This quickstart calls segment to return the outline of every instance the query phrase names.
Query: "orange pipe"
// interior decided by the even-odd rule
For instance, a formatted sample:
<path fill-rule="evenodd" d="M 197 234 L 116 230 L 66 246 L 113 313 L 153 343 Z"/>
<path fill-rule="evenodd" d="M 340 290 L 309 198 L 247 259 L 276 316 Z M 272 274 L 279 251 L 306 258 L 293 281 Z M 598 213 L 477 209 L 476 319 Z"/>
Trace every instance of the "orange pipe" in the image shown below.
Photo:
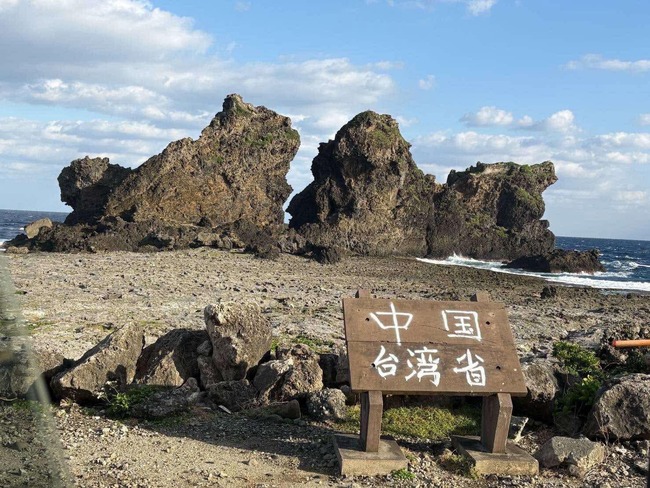
<path fill-rule="evenodd" d="M 615 340 L 612 342 L 612 346 L 621 348 L 632 347 L 650 347 L 650 339 L 639 339 L 635 340 Z"/>

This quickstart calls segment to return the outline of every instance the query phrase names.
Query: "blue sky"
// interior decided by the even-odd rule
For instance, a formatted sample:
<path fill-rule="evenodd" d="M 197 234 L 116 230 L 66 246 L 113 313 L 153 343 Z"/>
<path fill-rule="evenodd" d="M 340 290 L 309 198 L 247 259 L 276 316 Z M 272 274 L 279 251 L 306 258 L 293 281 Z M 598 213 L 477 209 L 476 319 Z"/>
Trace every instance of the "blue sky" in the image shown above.
<path fill-rule="evenodd" d="M 203 1 L 79 0 L 0 0 L 0 208 L 67 211 L 59 199 L 57 174 L 73 159 L 87 155 L 110 157 L 113 163 L 135 167 L 179 137 L 197 137 L 229 93 L 240 93 L 246 101 L 290 115 L 303 143 L 289 174 L 289 181 L 297 192 L 312 180 L 309 168 L 319 143 L 328 140 L 353 115 L 367 109 L 395 116 L 419 166 L 443 183 L 450 169 L 463 169 L 476 162 L 512 161 L 529 164 L 553 160 L 560 180 L 544 193 L 551 229 L 558 235 L 650 239 L 650 46 L 650 3 L 646 1 L 458 0 Z"/>

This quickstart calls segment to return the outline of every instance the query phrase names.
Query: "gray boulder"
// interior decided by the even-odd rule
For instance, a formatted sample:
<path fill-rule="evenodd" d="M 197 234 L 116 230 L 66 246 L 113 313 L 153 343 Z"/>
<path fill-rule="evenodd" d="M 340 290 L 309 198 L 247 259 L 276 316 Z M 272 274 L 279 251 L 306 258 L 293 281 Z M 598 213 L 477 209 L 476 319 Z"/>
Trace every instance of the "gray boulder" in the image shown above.
<path fill-rule="evenodd" d="M 214 364 L 212 357 L 206 356 L 198 356 L 197 361 L 199 373 L 200 383 L 205 390 L 211 385 L 223 381 L 223 379 L 221 375 Z"/>
<path fill-rule="evenodd" d="M 557 436 L 550 439 L 544 444 L 540 448 L 534 455 L 542 467 L 551 468 L 564 465 L 565 466 L 573 467 L 572 474 L 579 476 L 583 476 L 585 472 L 604 461 L 606 451 L 603 445 L 597 442 L 593 442 L 585 438 L 574 439 L 569 437 L 563 437 Z"/>
<path fill-rule="evenodd" d="M 584 434 L 590 437 L 624 440 L 650 437 L 650 374 L 633 374 L 623 377 L 614 379 L 607 382 L 598 393 L 583 430 Z"/>
<path fill-rule="evenodd" d="M 528 394 L 524 397 L 513 397 L 513 404 L 514 410 L 517 415 L 521 415 L 550 423 L 553 419 L 553 413 L 555 405 L 555 400 L 560 390 L 555 373 L 557 369 L 557 365 L 547 360 L 536 359 L 530 362 L 522 364 L 522 369 L 524 376 Z"/>
<path fill-rule="evenodd" d="M 272 339 L 271 334 L 272 327 L 270 322 L 262 315 L 257 305 L 251 303 L 243 304 L 221 302 L 217 304 L 208 305 L 204 311 L 204 317 L 208 334 L 213 346 L 213 351 L 212 355 L 215 366 L 225 380 L 237 380 L 245 378 L 249 368 L 256 365 L 270 348 Z"/>
<path fill-rule="evenodd" d="M 56 397 L 73 399 L 76 403 L 94 402 L 102 399 L 104 387 L 110 381 L 118 390 L 122 389 L 133 381 L 135 374 L 137 361 L 142 351 L 144 343 L 144 334 L 142 329 L 133 325 L 128 325 L 117 330 L 106 337 L 98 344 L 89 350 L 67 370 L 55 376 L 50 383 Z"/>
<path fill-rule="evenodd" d="M 254 404 L 257 394 L 255 387 L 250 384 L 248 380 L 245 379 L 236 381 L 226 381 L 210 385 L 207 389 L 207 394 L 208 398 L 218 405 L 223 405 L 232 411 L 239 411 L 247 408 Z"/>
<path fill-rule="evenodd" d="M 136 417 L 148 419 L 157 419 L 180 414 L 189 410 L 190 407 L 197 402 L 201 394 L 197 382 L 195 378 L 190 378 L 181 386 L 171 390 L 161 392 L 153 395 L 149 398 L 133 407 L 131 411 L 132 415 Z"/>
<path fill-rule="evenodd" d="M 307 398 L 307 410 L 310 416 L 320 420 L 340 420 L 345 418 L 347 413 L 346 404 L 346 396 L 341 390 L 337 389 L 326 388 L 320 391 L 310 394 Z"/>
<path fill-rule="evenodd" d="M 37 236 L 42 228 L 51 228 L 53 224 L 49 218 L 42 218 L 44 219 L 39 219 L 25 226 L 24 231 L 28 238 L 31 239 Z"/>
<path fill-rule="evenodd" d="M 199 369 L 197 359 L 197 348 L 208 339 L 207 333 L 202 330 L 175 329 L 162 336 L 154 343 L 144 348 L 137 362 L 134 383 L 167 386 L 181 386 L 189 377 L 199 377 Z"/>

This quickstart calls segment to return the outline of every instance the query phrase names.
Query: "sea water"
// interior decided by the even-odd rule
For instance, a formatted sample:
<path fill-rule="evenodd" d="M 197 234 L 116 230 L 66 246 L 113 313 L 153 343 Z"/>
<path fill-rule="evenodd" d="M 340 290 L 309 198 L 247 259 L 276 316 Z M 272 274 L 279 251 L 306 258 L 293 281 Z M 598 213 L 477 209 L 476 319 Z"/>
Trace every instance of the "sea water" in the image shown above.
<path fill-rule="evenodd" d="M 580 273 L 542 273 L 506 268 L 502 262 L 494 261 L 476 260 L 457 255 L 452 256 L 445 259 L 422 259 L 422 261 L 438 264 L 464 266 L 491 270 L 497 272 L 538 277 L 551 282 L 598 288 L 606 290 L 633 291 L 650 292 L 650 241 L 634 240 L 564 237 L 557 236 L 556 241 L 556 247 L 568 250 L 577 250 L 582 251 L 596 248 L 600 253 L 600 259 L 606 271 L 592 274 Z"/>
<path fill-rule="evenodd" d="M 650 292 L 650 241 L 569 237 L 558 237 L 556 239 L 556 247 L 569 250 L 579 250 L 598 249 L 601 254 L 600 259 L 607 271 L 591 274 L 578 273 L 537 273 L 505 268 L 501 262 L 476 260 L 455 255 L 443 260 L 422 259 L 422 261 L 438 264 L 464 266 L 487 269 L 498 272 L 534 276 L 553 282 L 612 290 L 622 290 Z M 0 210 L 0 242 L 12 239 L 23 231 L 25 225 L 38 219 L 47 217 L 54 221 L 62 222 L 68 214 L 59 212 L 24 211 L 14 210 Z"/>

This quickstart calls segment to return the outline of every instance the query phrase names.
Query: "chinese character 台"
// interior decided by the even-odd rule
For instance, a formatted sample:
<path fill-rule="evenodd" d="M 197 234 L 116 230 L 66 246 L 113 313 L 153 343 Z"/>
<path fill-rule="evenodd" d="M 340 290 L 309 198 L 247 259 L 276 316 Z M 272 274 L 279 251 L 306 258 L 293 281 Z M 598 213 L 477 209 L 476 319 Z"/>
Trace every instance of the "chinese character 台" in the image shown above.
<path fill-rule="evenodd" d="M 480 364 L 485 362 L 481 357 L 475 354 L 473 359 L 471 351 L 467 349 L 465 354 L 455 360 L 459 363 L 466 363 L 464 367 L 453 368 L 454 373 L 465 373 L 467 383 L 471 386 L 485 386 L 486 380 L 485 368 Z"/>
<path fill-rule="evenodd" d="M 397 369 L 397 365 L 399 361 L 397 357 L 393 353 L 386 354 L 386 348 L 382 345 L 379 353 L 377 357 L 371 365 L 376 369 L 378 373 L 382 378 L 386 379 L 387 376 L 395 376 Z"/>
<path fill-rule="evenodd" d="M 410 359 L 407 360 L 407 364 L 412 371 L 409 375 L 405 377 L 406 381 L 410 380 L 413 376 L 417 377 L 419 382 L 424 377 L 430 377 L 430 382 L 437 386 L 439 385 L 440 379 L 440 374 L 437 370 L 441 358 L 434 358 L 434 354 L 438 354 L 438 350 L 425 347 L 414 351 L 407 349 L 410 356 L 416 360 L 415 366 Z"/>

